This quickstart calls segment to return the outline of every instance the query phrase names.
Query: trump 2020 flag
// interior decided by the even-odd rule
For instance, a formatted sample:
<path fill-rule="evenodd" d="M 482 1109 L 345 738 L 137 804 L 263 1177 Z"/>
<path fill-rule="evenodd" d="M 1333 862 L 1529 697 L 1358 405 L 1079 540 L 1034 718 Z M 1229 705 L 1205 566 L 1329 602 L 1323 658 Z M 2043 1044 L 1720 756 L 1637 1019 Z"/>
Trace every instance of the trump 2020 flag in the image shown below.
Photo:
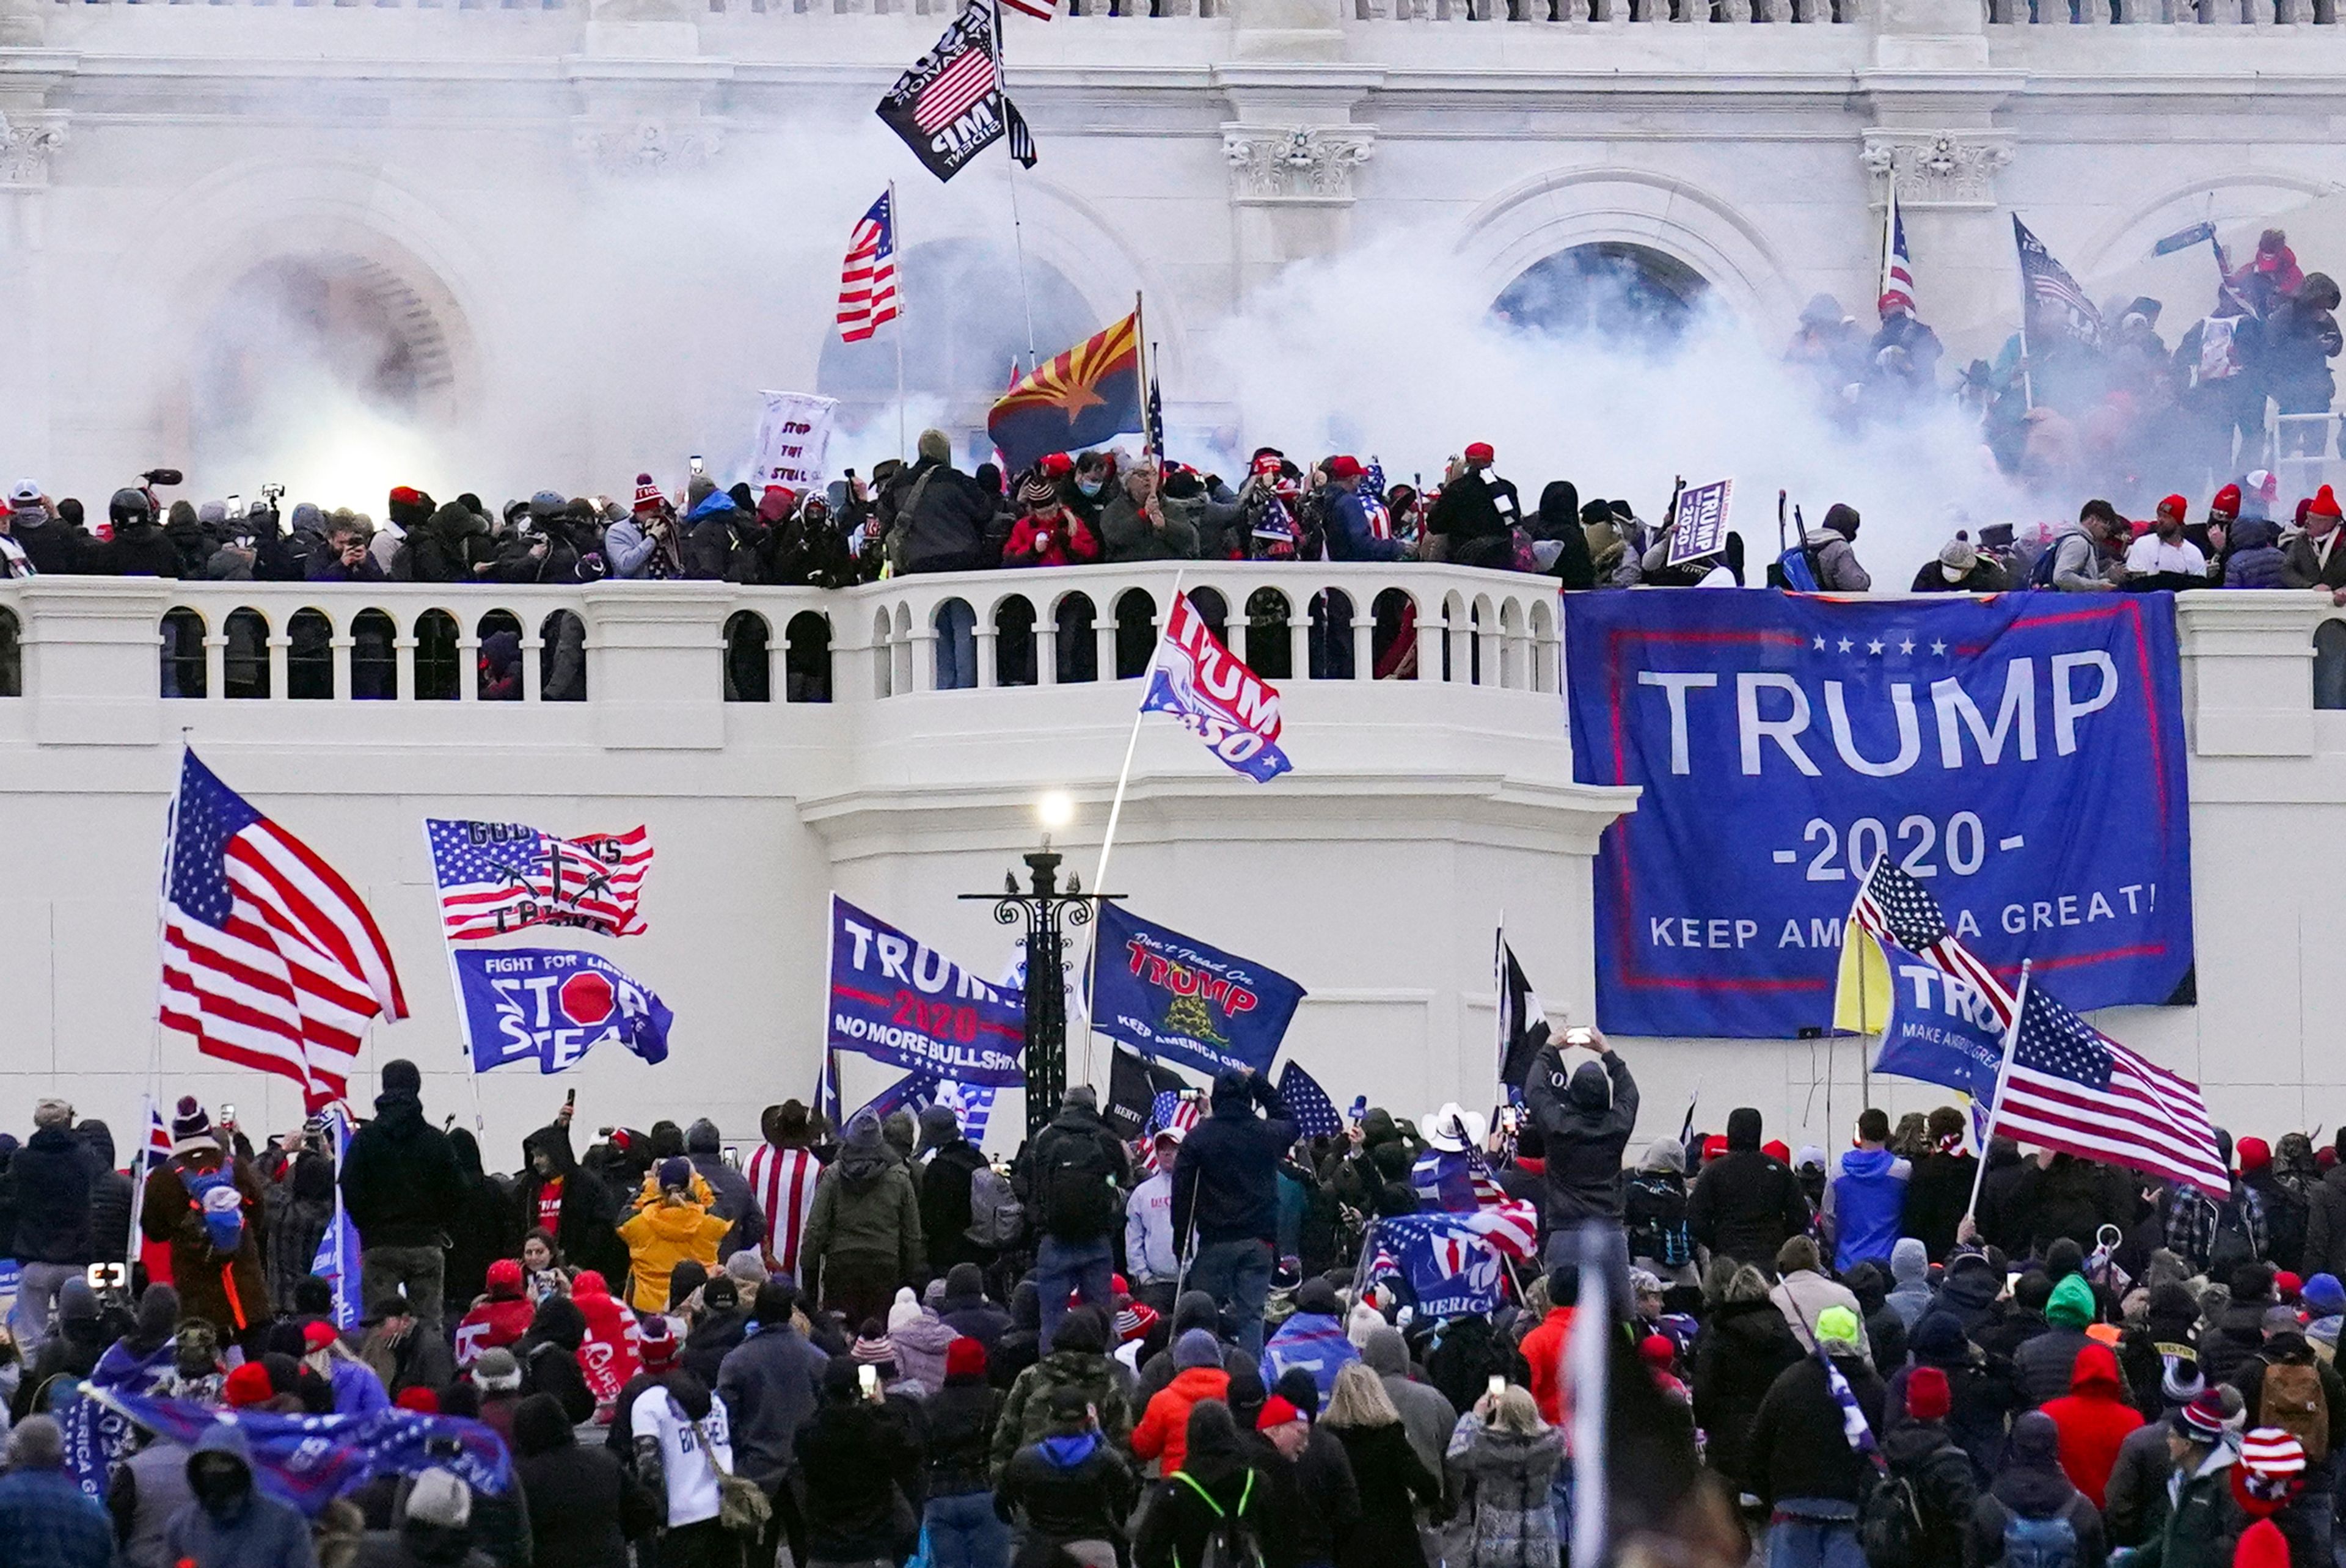
<path fill-rule="evenodd" d="M 948 180 L 1007 131 L 994 45 L 994 12 L 987 0 L 972 0 L 931 50 L 896 80 L 877 107 L 879 117 L 902 137 L 923 165 L 941 180 Z"/>
<path fill-rule="evenodd" d="M 536 1061 L 542 1075 L 573 1067 L 597 1044 L 616 1041 L 649 1064 L 665 1061 L 673 1013 L 652 991 L 597 955 L 573 951 L 517 948 L 454 952 L 462 1023 L 476 1073 L 520 1061 Z"/>
<path fill-rule="evenodd" d="M 1272 970 L 1139 917 L 1111 902 L 1099 910 L 1091 1010 L 1095 1029 L 1147 1054 L 1212 1074 L 1242 1068 L 1266 1072 L 1305 992 L 1300 984 Z"/>
<path fill-rule="evenodd" d="M 827 1023 L 828 1048 L 854 1052 L 934 1078 L 999 1088 L 1024 1084 L 1025 1011 L 1022 994 L 985 983 L 932 947 L 833 894 Z"/>
<path fill-rule="evenodd" d="M 1194 733 L 1225 766 L 1264 783 L 1292 768 L 1278 743 L 1282 727 L 1279 692 L 1228 651 L 1183 593 L 1176 595 L 1140 702 L 1143 710 L 1168 713 Z"/>

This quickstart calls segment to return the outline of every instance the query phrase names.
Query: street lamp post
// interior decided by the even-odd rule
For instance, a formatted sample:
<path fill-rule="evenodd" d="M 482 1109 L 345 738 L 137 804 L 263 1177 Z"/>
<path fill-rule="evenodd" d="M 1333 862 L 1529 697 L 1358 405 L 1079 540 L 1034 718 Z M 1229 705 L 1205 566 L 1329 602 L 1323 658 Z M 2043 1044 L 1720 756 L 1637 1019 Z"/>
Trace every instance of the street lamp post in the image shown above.
<path fill-rule="evenodd" d="M 1079 879 L 1071 873 L 1064 891 L 1056 885 L 1063 857 L 1052 849 L 1046 834 L 1041 850 L 1024 855 L 1032 888 L 1020 891 L 1016 871 L 1006 872 L 1004 892 L 963 894 L 964 900 L 992 900 L 997 923 L 1025 926 L 1025 968 L 1024 1054 L 1028 1138 L 1038 1133 L 1058 1110 L 1066 1087 L 1066 1023 L 1063 980 L 1066 930 L 1089 924 L 1100 900 L 1120 896 L 1082 892 Z"/>

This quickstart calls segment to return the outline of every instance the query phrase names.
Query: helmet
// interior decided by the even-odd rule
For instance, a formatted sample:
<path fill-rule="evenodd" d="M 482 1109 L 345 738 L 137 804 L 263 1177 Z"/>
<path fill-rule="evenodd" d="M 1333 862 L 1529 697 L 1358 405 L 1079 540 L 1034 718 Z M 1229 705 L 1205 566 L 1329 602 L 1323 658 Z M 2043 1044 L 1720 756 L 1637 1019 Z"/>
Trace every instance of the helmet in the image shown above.
<path fill-rule="evenodd" d="M 152 509 L 148 496 L 138 489 L 126 487 L 116 491 L 109 503 L 108 513 L 110 520 L 116 524 L 151 521 Z"/>

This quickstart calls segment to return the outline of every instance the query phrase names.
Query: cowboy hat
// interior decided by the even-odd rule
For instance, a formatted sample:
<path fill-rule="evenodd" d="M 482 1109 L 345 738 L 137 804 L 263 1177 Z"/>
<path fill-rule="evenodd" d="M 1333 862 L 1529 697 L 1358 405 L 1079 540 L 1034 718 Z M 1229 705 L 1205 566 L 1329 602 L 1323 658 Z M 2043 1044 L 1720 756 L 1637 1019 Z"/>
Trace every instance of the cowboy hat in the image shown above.
<path fill-rule="evenodd" d="M 1482 1114 L 1464 1110 L 1454 1100 L 1422 1119 L 1421 1134 L 1430 1146 L 1450 1153 L 1461 1153 L 1481 1145 L 1487 1130 L 1487 1120 Z"/>

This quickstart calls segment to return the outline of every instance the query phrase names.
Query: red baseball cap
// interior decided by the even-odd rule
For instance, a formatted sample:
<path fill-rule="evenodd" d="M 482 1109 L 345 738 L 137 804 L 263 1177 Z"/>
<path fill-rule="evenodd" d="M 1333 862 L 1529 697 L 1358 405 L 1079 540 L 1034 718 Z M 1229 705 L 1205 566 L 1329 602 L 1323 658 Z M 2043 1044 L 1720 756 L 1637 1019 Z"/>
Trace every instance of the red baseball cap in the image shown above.
<path fill-rule="evenodd" d="M 1341 480 L 1359 477 L 1362 472 L 1362 466 L 1354 456 L 1347 454 L 1340 454 L 1331 458 L 1327 466 L 1327 473 L 1331 479 Z"/>

